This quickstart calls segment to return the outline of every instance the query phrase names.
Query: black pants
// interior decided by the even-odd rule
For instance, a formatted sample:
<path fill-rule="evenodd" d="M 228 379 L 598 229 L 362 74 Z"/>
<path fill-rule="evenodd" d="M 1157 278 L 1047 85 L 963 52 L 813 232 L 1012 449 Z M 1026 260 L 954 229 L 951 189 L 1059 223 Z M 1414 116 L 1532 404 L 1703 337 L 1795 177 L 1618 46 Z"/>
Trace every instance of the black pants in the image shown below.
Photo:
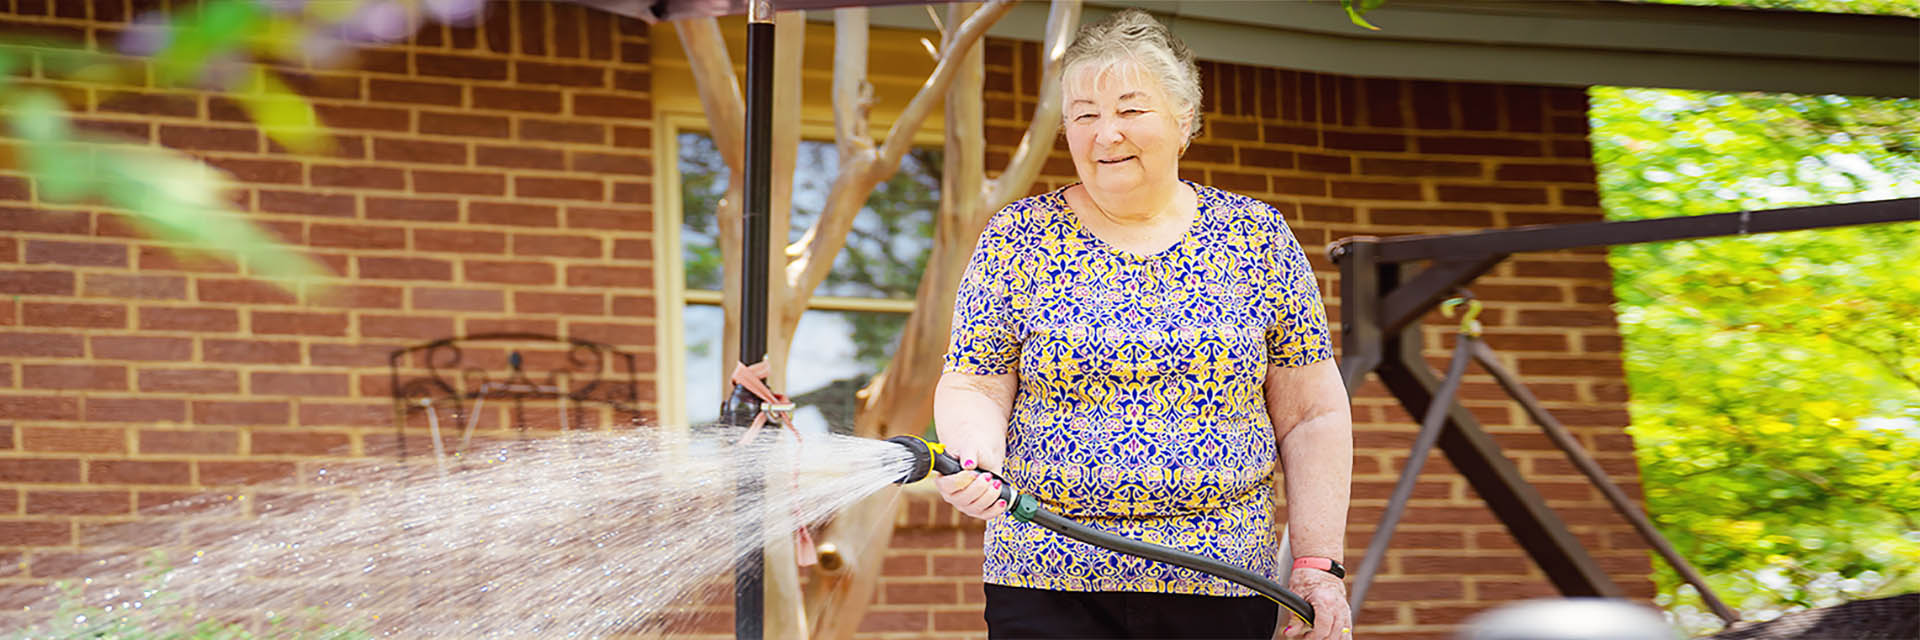
<path fill-rule="evenodd" d="M 985 584 L 985 616 L 991 640 L 1066 639 L 1212 639 L 1267 640 L 1273 636 L 1280 611 L 1277 604 L 1261 596 L 1234 597 L 1134 592 L 1090 592 L 1046 590 Z"/>

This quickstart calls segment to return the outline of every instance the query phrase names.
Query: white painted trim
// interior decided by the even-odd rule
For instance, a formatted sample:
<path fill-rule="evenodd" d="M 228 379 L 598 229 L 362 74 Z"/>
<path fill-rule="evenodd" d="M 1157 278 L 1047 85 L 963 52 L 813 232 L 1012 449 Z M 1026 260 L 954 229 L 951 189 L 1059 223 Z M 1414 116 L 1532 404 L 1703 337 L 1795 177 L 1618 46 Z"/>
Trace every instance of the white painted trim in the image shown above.
<path fill-rule="evenodd" d="M 816 310 L 898 313 L 904 314 L 913 312 L 915 300 L 907 299 L 866 298 L 859 297 L 816 295 L 809 298 L 808 310 Z M 694 289 L 686 289 L 681 292 L 684 304 L 697 304 L 718 306 L 723 304 L 723 292 L 710 290 Z"/>
<path fill-rule="evenodd" d="M 1091 22 L 1129 5 L 1158 13 L 1203 60 L 1356 76 L 1567 86 L 1609 85 L 1731 91 L 1770 91 L 1920 97 L 1920 19 L 1600 1 L 1504 0 L 1393 0 L 1367 17 L 1383 29 L 1375 33 L 1353 26 L 1332 3 L 1237 0 L 1098 0 L 1089 2 L 1082 19 Z M 996 37 L 1039 42 L 1048 9 L 1041 3 L 1021 3 L 988 32 Z M 873 7 L 871 24 L 906 29 L 929 29 L 924 9 L 917 6 Z M 809 12 L 809 18 L 830 22 L 831 12 Z"/>
<path fill-rule="evenodd" d="M 659 340 L 656 354 L 657 410 L 663 425 L 681 428 L 687 426 L 685 373 L 686 369 L 682 312 L 685 283 L 680 238 L 682 192 L 677 162 L 677 136 L 683 128 L 705 128 L 705 116 L 698 114 L 659 112 L 654 143 L 656 182 L 654 206 L 656 273 L 656 318 Z"/>

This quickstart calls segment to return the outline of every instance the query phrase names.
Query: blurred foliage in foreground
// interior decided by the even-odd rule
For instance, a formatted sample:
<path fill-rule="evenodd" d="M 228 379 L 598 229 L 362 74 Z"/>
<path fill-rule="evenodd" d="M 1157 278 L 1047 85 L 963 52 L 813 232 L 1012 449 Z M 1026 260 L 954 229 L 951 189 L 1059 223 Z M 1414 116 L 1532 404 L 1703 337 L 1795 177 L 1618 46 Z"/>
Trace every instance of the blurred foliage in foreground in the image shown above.
<path fill-rule="evenodd" d="M 1626 0 L 1654 4 L 1673 4 L 1711 6 L 1729 6 L 1760 9 L 1812 12 L 1894 15 L 1920 17 L 1920 5 L 1911 0 Z"/>
<path fill-rule="evenodd" d="M 302 2 L 290 0 L 211 0 L 169 11 L 157 9 L 138 16 L 120 38 L 96 51 L 83 43 L 0 35 L 0 113 L 14 140 L 0 143 L 0 165 L 13 165 L 33 175 L 40 203 L 54 205 L 101 205 L 127 213 L 134 226 L 184 250 L 236 257 L 255 274 L 269 278 L 290 291 L 301 291 L 299 284 L 327 274 L 325 268 L 299 251 L 285 247 L 230 204 L 226 176 L 191 157 L 165 148 L 74 129 L 68 107 L 88 100 L 109 101 L 118 90 L 187 88 L 223 93 L 237 103 L 278 147 L 298 154 L 326 151 L 330 142 L 311 105 L 281 79 L 281 69 L 333 65 L 345 59 L 358 44 L 403 39 L 425 18 L 454 23 L 477 19 L 482 0 L 438 0 L 417 5 L 389 0 Z"/>
<path fill-rule="evenodd" d="M 1710 584 L 1747 617 L 1765 618 L 1781 611 L 1920 589 L 1920 395 L 1920 222 L 1731 238 L 1624 246 L 1612 250 L 1633 420 L 1648 507 L 1664 532 L 1709 576 Z M 1591 93 L 1594 149 L 1608 218 L 1624 220 L 1920 196 L 1920 100 L 1594 88 Z M 1662 602 L 1695 631 L 1718 627 L 1691 590 L 1661 564 Z"/>

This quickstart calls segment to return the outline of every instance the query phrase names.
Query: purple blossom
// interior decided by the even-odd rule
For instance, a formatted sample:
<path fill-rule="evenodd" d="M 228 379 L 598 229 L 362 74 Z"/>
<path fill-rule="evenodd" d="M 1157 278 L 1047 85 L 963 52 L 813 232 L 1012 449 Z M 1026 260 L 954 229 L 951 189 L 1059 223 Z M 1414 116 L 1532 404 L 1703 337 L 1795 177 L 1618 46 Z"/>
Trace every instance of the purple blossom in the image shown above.
<path fill-rule="evenodd" d="M 298 15 L 306 8 L 307 0 L 261 0 L 261 4 L 271 12 L 286 15 Z"/>
<path fill-rule="evenodd" d="M 123 32 L 117 44 L 117 49 L 123 54 L 137 56 L 149 56 L 158 53 L 170 44 L 172 37 L 172 31 L 166 15 L 155 11 L 141 14 L 134 19 L 128 29 Z"/>
<path fill-rule="evenodd" d="M 389 42 L 403 39 L 415 29 L 416 22 L 409 8 L 398 2 L 376 0 L 362 5 L 356 12 L 341 25 L 341 36 L 350 41 L 369 42 Z"/>
<path fill-rule="evenodd" d="M 424 0 L 423 6 L 427 14 L 437 21 L 452 25 L 464 25 L 475 21 L 481 14 L 485 0 Z"/>

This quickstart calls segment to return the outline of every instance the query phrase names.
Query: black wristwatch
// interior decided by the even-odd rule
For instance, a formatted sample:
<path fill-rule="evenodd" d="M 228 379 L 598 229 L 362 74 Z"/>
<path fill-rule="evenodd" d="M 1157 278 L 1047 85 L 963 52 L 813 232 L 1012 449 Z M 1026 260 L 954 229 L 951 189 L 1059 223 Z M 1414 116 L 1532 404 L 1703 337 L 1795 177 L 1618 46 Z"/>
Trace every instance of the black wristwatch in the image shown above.
<path fill-rule="evenodd" d="M 1338 578 L 1345 579 L 1347 570 L 1336 560 L 1325 557 L 1302 557 L 1294 560 L 1293 569 L 1308 568 L 1318 569 L 1327 572 Z"/>

